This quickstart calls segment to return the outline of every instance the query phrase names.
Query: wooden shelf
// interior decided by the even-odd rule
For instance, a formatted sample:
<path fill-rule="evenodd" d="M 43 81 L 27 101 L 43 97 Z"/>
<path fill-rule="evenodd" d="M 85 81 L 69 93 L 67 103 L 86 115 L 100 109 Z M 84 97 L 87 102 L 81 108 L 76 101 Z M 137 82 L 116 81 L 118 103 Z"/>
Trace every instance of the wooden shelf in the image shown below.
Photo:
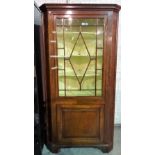
<path fill-rule="evenodd" d="M 69 60 L 70 57 L 59 56 L 56 58 L 61 59 Z M 87 56 L 81 55 L 72 55 L 72 57 L 79 57 L 77 58 L 82 57 L 88 57 L 88 54 Z M 96 56 L 91 56 L 91 59 L 95 58 L 94 59 L 97 57 L 103 58 L 102 57 L 104 56 L 102 55 L 98 55 Z"/>
<path fill-rule="evenodd" d="M 95 73 L 94 75 L 85 75 L 85 77 L 95 77 Z M 66 77 L 74 77 L 75 79 L 75 75 L 66 75 Z M 64 77 L 64 75 L 59 75 L 59 77 Z M 84 76 L 77 75 L 77 77 L 82 77 Z M 102 75 L 96 75 L 97 77 L 101 76 L 102 78 Z"/>

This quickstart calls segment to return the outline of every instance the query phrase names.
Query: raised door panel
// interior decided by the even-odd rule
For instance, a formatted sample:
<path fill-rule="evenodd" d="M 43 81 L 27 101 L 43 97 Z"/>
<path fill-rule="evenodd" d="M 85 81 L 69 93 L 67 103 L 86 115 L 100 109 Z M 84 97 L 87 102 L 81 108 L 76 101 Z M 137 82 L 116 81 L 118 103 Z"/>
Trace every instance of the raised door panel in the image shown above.
<path fill-rule="evenodd" d="M 103 140 L 103 126 L 104 122 L 103 109 L 103 105 L 64 105 L 60 104 L 58 105 L 57 106 L 57 130 L 58 142 L 63 144 L 66 143 L 79 144 L 83 143 L 87 144 L 94 143 L 101 143 Z"/>

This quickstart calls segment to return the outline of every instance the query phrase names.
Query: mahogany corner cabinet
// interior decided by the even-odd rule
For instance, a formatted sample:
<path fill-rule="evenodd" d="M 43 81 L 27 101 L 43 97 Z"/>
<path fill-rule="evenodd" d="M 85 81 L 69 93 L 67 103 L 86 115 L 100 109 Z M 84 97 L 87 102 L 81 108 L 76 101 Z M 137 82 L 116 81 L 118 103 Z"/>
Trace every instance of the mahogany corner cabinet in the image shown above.
<path fill-rule="evenodd" d="M 43 24 L 42 26 L 43 50 L 41 55 L 42 65 L 42 70 L 43 88 L 46 111 L 46 142 L 49 149 L 53 152 L 58 152 L 60 148 L 71 147 L 93 147 L 101 149 L 104 152 L 109 152 L 113 147 L 114 118 L 115 96 L 116 59 L 117 51 L 117 37 L 118 17 L 120 6 L 116 4 L 43 4 L 40 8 L 42 12 L 42 20 Z"/>

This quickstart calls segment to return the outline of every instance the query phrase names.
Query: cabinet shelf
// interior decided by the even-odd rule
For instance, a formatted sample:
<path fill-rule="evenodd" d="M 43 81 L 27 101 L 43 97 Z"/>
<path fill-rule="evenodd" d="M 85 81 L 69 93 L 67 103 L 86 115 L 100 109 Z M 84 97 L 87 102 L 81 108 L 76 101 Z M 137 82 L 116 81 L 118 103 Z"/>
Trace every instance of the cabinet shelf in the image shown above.
<path fill-rule="evenodd" d="M 95 77 L 95 74 L 93 75 L 85 75 L 85 77 Z M 75 77 L 75 75 L 65 75 L 65 77 Z M 64 77 L 64 75 L 61 75 L 59 74 L 60 79 L 62 77 Z M 78 77 L 82 77 L 84 76 L 78 75 L 76 76 Z M 96 75 L 97 76 L 99 77 L 103 75 Z"/>
<path fill-rule="evenodd" d="M 95 75 L 99 77 L 102 76 L 102 71 L 101 70 L 97 70 L 100 71 L 95 74 L 95 71 L 93 70 L 91 71 L 87 71 L 85 75 L 85 77 L 94 77 Z M 65 76 L 68 77 L 75 77 L 75 75 L 72 71 L 67 71 L 66 73 L 65 71 Z M 64 70 L 60 70 L 63 72 L 59 72 L 59 77 L 63 77 L 64 75 Z M 83 77 L 83 74 L 77 73 L 76 77 L 77 76 L 78 77 Z"/>
<path fill-rule="evenodd" d="M 67 90 L 63 89 L 59 89 L 59 91 L 80 91 L 80 89 L 66 89 Z M 83 91 L 95 91 L 95 89 L 81 89 Z M 101 89 L 96 89 L 98 91 L 103 90 Z"/>
<path fill-rule="evenodd" d="M 72 55 L 72 57 L 76 58 L 77 56 L 78 60 L 81 56 L 81 58 L 84 57 L 82 58 L 87 57 L 89 56 L 87 55 Z M 59 56 L 55 56 L 55 58 L 62 59 L 69 60 L 70 57 Z M 90 55 L 91 59 L 96 59 L 94 58 L 98 57 L 102 58 L 102 55 L 98 55 L 96 56 L 91 56 Z M 51 55 L 51 57 L 52 57 L 52 56 Z M 54 56 L 53 55 L 53 57 L 54 57 Z"/>

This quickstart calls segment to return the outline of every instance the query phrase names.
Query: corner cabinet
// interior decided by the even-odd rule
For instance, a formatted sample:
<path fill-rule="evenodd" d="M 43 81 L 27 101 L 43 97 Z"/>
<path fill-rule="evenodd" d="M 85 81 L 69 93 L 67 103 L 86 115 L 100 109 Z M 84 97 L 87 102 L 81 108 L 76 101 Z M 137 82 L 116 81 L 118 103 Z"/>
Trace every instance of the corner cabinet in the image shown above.
<path fill-rule="evenodd" d="M 120 5 L 110 4 L 45 4 L 40 7 L 43 13 L 42 19 L 44 23 L 42 27 L 43 32 L 44 48 L 42 55 L 43 56 L 42 61 L 43 75 L 42 75 L 44 87 L 44 97 L 46 105 L 46 125 L 47 145 L 52 152 L 58 152 L 60 148 L 67 147 L 95 147 L 100 149 L 104 152 L 109 152 L 113 146 L 114 113 L 115 93 L 115 87 L 116 65 L 118 14 L 120 9 Z"/>

